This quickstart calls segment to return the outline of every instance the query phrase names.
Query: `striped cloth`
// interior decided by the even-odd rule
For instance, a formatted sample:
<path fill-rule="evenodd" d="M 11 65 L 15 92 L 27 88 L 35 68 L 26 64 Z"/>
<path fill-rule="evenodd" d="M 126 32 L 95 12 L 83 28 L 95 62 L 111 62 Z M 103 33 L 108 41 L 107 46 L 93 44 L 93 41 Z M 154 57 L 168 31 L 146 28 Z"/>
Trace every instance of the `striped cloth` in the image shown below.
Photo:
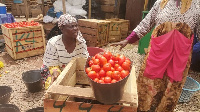
<path fill-rule="evenodd" d="M 79 32 L 77 37 L 76 46 L 73 52 L 69 54 L 65 48 L 64 44 L 62 40 L 62 34 L 51 38 L 48 42 L 47 44 L 45 53 L 43 59 L 43 64 L 47 66 L 47 67 L 54 66 L 58 66 L 62 69 L 69 63 L 72 58 L 77 57 L 81 57 L 86 58 L 90 55 L 89 54 L 87 50 L 87 47 L 86 42 L 82 36 L 83 35 Z"/>

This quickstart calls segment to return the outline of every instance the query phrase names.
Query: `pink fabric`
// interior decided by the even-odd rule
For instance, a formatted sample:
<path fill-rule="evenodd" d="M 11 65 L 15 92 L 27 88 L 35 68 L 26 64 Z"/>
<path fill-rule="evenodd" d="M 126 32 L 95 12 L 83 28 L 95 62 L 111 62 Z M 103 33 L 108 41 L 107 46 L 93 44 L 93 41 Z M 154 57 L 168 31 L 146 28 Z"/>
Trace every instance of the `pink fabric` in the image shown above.
<path fill-rule="evenodd" d="M 186 38 L 186 37 L 177 30 L 172 30 L 172 31 L 164 35 L 154 38 L 152 36 L 151 45 L 151 49 L 148 56 L 146 64 L 146 68 L 144 72 L 144 76 L 145 76 L 152 79 L 159 78 L 161 78 L 162 79 L 165 72 L 167 72 L 166 73 L 172 82 L 175 81 L 181 81 L 182 79 L 182 75 L 187 63 L 188 58 L 190 54 L 192 44 L 193 40 L 193 35 L 191 39 Z"/>
<path fill-rule="evenodd" d="M 139 40 L 140 39 L 134 31 L 125 39 L 128 40 L 129 43 L 133 43 Z"/>

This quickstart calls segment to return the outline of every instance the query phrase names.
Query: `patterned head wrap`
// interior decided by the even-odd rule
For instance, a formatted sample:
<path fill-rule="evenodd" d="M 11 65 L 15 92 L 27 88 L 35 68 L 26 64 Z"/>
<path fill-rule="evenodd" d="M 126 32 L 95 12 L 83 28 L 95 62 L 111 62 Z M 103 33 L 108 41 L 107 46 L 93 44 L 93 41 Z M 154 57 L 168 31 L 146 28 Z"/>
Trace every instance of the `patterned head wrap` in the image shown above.
<path fill-rule="evenodd" d="M 76 22 L 77 24 L 77 22 L 76 18 L 75 18 L 69 14 L 64 14 L 63 16 L 62 14 L 58 20 L 58 26 L 60 30 L 60 27 L 66 25 L 67 24 L 71 24 L 72 22 Z"/>

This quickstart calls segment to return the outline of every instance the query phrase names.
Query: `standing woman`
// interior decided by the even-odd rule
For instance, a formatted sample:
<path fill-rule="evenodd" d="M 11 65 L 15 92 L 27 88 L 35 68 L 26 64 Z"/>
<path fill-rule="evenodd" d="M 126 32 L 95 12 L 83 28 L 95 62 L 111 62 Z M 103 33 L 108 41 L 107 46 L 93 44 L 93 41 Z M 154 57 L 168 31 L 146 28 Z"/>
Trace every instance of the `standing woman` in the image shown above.
<path fill-rule="evenodd" d="M 138 90 L 138 97 L 139 102 L 138 111 L 151 112 L 172 112 L 177 104 L 179 98 L 189 70 L 190 66 L 192 50 L 192 45 L 194 34 L 195 29 L 198 36 L 200 36 L 200 32 L 198 20 L 200 17 L 200 0 L 157 0 L 152 8 L 147 15 L 133 31 L 126 39 L 112 45 L 121 45 L 120 50 L 127 45 L 135 42 L 141 38 L 151 30 L 155 25 L 155 28 L 152 34 L 150 43 L 146 57 L 142 66 L 137 80 Z"/>
<path fill-rule="evenodd" d="M 41 73 L 43 77 L 45 84 L 45 88 L 47 89 L 52 82 L 57 78 L 60 73 L 64 68 L 70 61 L 72 58 L 76 57 L 80 57 L 87 58 L 89 55 L 87 49 L 86 41 L 84 39 L 80 31 L 79 31 L 77 22 L 75 18 L 68 14 L 61 15 L 58 21 L 58 26 L 62 33 L 61 35 L 56 35 L 58 36 L 53 37 L 49 40 L 47 44 L 45 53 L 43 59 L 43 65 L 41 69 Z"/>

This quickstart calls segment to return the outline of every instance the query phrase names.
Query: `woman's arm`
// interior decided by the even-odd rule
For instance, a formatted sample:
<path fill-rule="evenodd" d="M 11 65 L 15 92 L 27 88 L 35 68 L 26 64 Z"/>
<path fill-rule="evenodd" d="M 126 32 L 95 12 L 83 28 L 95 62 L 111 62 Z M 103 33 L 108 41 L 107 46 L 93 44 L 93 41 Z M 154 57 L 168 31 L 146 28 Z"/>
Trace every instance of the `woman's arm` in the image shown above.
<path fill-rule="evenodd" d="M 161 0 L 157 0 L 149 12 L 146 16 L 133 31 L 126 39 L 128 42 L 129 43 L 133 43 L 135 42 L 144 36 L 154 27 L 156 22 L 155 21 L 156 16 L 160 7 L 160 4 Z"/>

